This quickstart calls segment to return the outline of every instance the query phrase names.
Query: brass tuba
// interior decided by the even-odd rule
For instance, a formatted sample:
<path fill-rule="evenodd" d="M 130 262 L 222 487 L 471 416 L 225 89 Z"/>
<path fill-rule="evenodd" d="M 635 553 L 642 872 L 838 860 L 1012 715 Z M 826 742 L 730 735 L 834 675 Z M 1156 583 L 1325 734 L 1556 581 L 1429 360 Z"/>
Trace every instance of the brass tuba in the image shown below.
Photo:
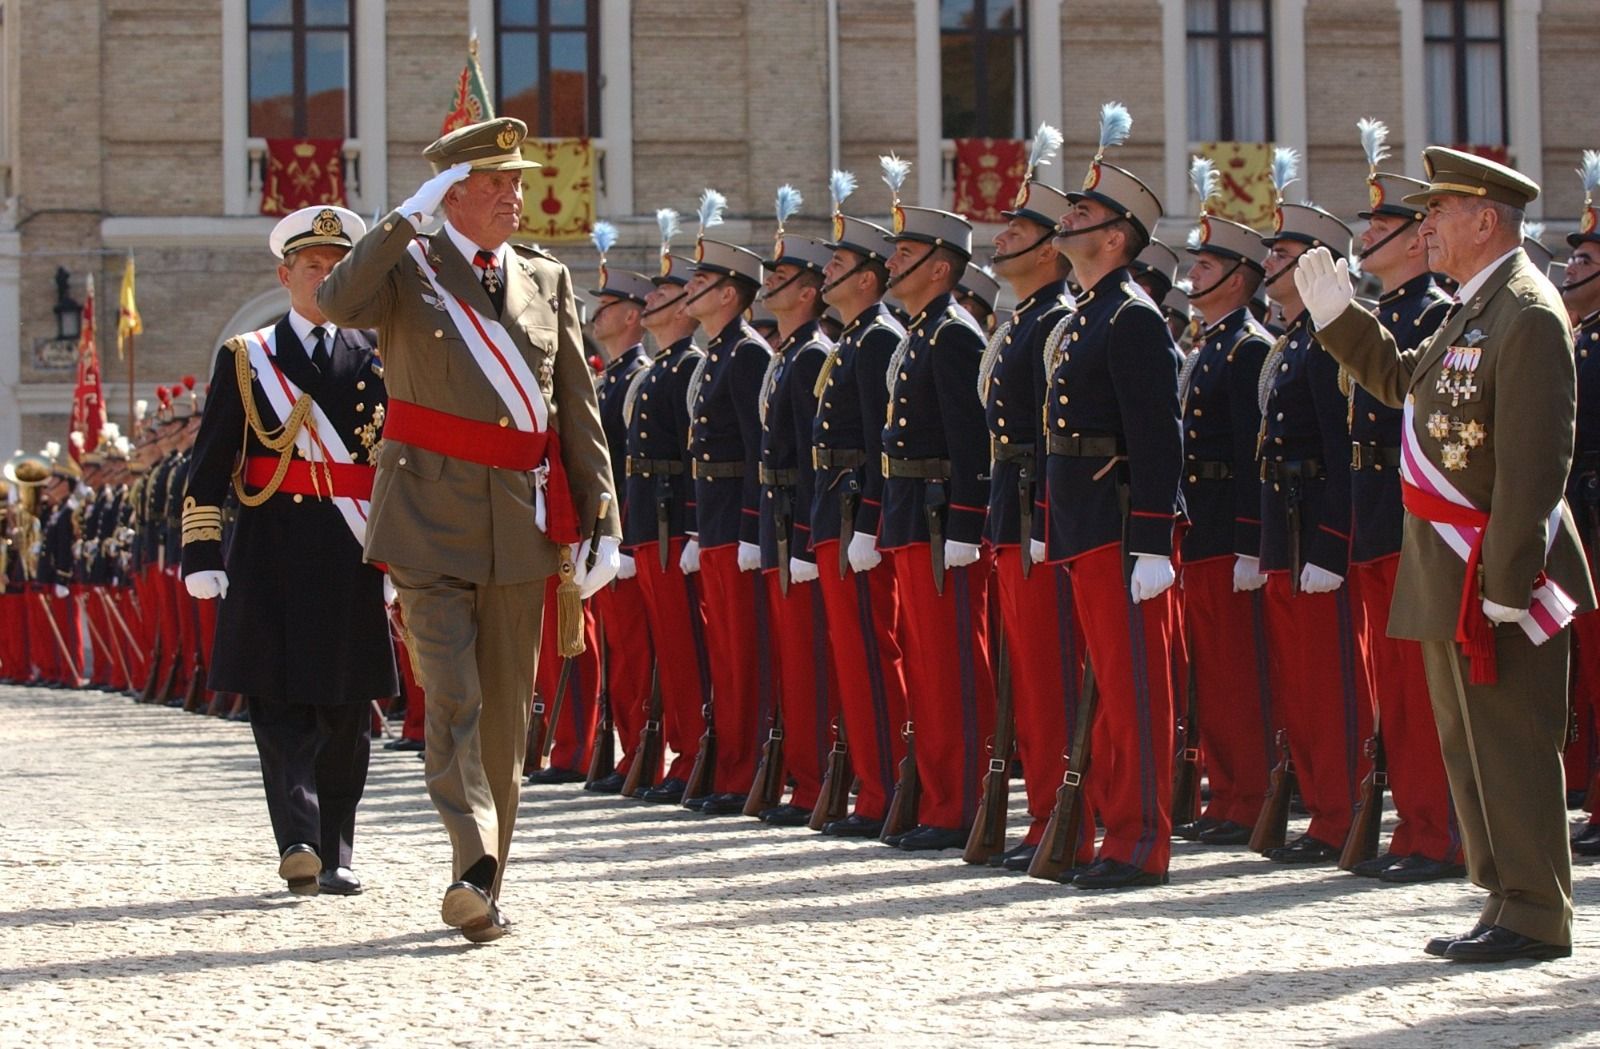
<path fill-rule="evenodd" d="M 40 490 L 52 477 L 51 461 L 41 455 L 24 453 L 19 451 L 0 468 L 0 475 L 17 488 L 16 514 L 12 530 L 12 544 L 14 552 L 21 559 L 24 576 L 30 580 L 36 578 L 38 556 L 35 550 L 40 532 L 37 510 Z"/>

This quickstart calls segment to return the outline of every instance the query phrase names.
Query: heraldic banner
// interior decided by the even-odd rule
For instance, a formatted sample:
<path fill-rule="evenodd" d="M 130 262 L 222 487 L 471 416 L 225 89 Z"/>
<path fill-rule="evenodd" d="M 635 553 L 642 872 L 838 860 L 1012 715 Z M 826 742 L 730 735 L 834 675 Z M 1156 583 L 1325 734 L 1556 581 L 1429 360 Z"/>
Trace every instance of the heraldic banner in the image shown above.
<path fill-rule="evenodd" d="M 346 205 L 341 155 L 343 144 L 342 139 L 267 139 L 267 170 L 262 189 L 261 213 L 267 215 L 286 215 L 301 208 L 314 205 Z"/>
<path fill-rule="evenodd" d="M 74 461 L 81 461 L 82 454 L 95 451 L 107 420 L 95 333 L 95 304 L 93 274 L 88 280 L 80 331 L 76 381 L 69 424 L 69 454 Z M 82 435 L 82 445 L 76 444 L 71 438 L 73 432 Z"/>
<path fill-rule="evenodd" d="M 1271 174 L 1273 144 L 1248 142 L 1209 142 L 1198 145 L 1197 154 L 1213 161 L 1221 178 L 1222 189 L 1212 205 L 1212 212 L 1219 216 L 1259 230 L 1269 230 L 1272 226 L 1275 214 L 1275 197 Z"/>
<path fill-rule="evenodd" d="M 542 243 L 585 241 L 595 221 L 595 158 L 591 140 L 584 139 L 526 139 L 523 145 L 524 158 L 540 163 L 540 168 L 526 170 L 523 175 L 524 199 L 523 218 L 518 232 L 520 237 Z"/>
<path fill-rule="evenodd" d="M 997 223 L 1006 221 L 1001 212 L 1011 207 L 1025 176 L 1028 144 L 1024 140 L 977 138 L 955 140 L 955 186 L 952 210 L 975 222 Z"/>

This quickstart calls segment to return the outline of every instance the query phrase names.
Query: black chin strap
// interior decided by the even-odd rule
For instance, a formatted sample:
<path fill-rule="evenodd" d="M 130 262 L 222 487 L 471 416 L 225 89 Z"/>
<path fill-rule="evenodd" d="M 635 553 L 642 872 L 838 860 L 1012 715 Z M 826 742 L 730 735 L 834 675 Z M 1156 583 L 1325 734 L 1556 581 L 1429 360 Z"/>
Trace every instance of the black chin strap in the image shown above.
<path fill-rule="evenodd" d="M 1372 255 L 1407 231 L 1418 220 L 1410 219 L 1409 220 L 1381 239 L 1370 248 L 1362 251 L 1358 256 L 1358 260 L 1364 260 Z"/>
<path fill-rule="evenodd" d="M 1578 289 L 1586 285 L 1600 277 L 1600 269 L 1597 269 L 1594 273 L 1578 281 L 1569 283 L 1564 283 L 1560 289 L 1563 294 L 1569 291 Z"/>
<path fill-rule="evenodd" d="M 1243 259 L 1237 261 L 1220 277 L 1211 285 L 1203 289 L 1193 289 L 1186 295 L 1191 302 L 1208 295 L 1216 290 L 1244 265 Z"/>
<path fill-rule="evenodd" d="M 930 259 L 932 255 L 937 249 L 937 245 L 931 245 L 921 258 L 908 269 L 895 276 L 891 277 L 886 287 L 891 289 L 898 285 L 901 281 L 919 268 Z"/>
<path fill-rule="evenodd" d="M 1264 287 L 1270 288 L 1285 276 L 1297 268 L 1302 255 L 1297 257 L 1289 264 L 1277 273 L 1265 280 Z"/>
<path fill-rule="evenodd" d="M 1057 235 L 1057 227 L 1051 226 L 1042 235 L 1031 244 L 1026 247 L 1010 253 L 997 253 L 992 258 L 991 263 L 1000 263 L 1029 254 L 1041 247 Z"/>
<path fill-rule="evenodd" d="M 792 285 L 807 272 L 806 268 L 800 267 L 792 277 L 771 289 L 762 289 L 759 297 L 761 301 L 768 301 L 775 295 Z"/>
<path fill-rule="evenodd" d="M 1095 224 L 1086 227 L 1068 230 L 1056 226 L 1048 235 L 1055 239 L 1062 240 L 1111 227 L 1126 220 L 1119 216 L 1114 218 Z"/>
<path fill-rule="evenodd" d="M 644 310 L 640 318 L 649 317 L 671 306 L 681 303 L 684 299 L 685 295 L 681 293 L 680 294 L 662 303 L 655 307 Z"/>
<path fill-rule="evenodd" d="M 834 281 L 826 283 L 821 287 L 819 295 L 824 296 L 863 270 L 873 260 L 869 257 L 863 256 L 857 264 Z"/>
<path fill-rule="evenodd" d="M 700 292 L 691 297 L 689 297 L 682 303 L 685 308 L 715 290 L 721 287 L 727 282 L 729 278 L 725 276 L 720 276 Z M 678 298 L 682 299 L 685 297 L 681 296 Z M 672 301 L 680 301 L 676 299 Z"/>
<path fill-rule="evenodd" d="M 599 306 L 590 317 L 590 321 L 591 325 L 598 319 L 600 315 L 608 309 L 632 300 L 620 299 L 613 299 L 612 301 Z"/>

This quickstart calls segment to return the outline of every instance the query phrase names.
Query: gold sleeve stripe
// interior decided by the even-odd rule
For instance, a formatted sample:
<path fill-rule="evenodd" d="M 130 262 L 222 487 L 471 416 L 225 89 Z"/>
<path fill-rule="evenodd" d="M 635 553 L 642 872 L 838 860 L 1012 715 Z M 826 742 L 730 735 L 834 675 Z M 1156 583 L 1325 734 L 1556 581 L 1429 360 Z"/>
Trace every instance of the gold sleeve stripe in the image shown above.
<path fill-rule="evenodd" d="M 184 546 L 196 542 L 215 541 L 222 542 L 222 512 L 219 506 L 199 506 L 192 496 L 186 498 L 182 510 L 182 530 L 181 541 Z"/>

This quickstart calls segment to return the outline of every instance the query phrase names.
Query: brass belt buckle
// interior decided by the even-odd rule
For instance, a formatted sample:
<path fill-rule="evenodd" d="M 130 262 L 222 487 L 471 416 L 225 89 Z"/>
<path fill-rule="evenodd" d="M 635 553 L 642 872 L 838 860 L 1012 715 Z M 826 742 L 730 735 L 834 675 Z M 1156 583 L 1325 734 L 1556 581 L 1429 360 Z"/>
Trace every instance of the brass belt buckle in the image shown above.
<path fill-rule="evenodd" d="M 881 469 L 882 475 L 887 479 L 890 475 L 890 458 L 886 451 L 881 453 Z"/>

